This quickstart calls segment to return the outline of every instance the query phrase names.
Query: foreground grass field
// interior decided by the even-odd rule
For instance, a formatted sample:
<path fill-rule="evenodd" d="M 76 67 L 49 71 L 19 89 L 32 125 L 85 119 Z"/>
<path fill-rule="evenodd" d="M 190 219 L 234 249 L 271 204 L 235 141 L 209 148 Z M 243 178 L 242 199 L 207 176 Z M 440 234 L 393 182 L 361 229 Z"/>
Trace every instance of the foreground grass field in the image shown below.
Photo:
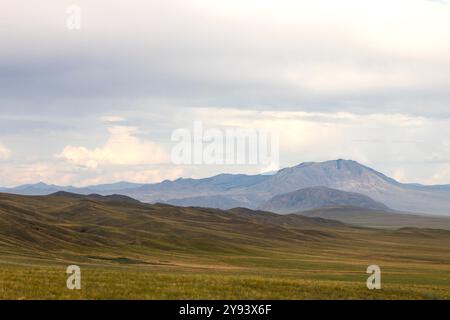
<path fill-rule="evenodd" d="M 82 289 L 73 291 L 66 289 L 65 266 L 20 266 L 2 265 L 0 273 L 0 298 L 5 299 L 450 299 L 449 275 L 444 279 L 429 273 L 419 272 L 406 274 L 396 271 L 383 273 L 382 290 L 369 291 L 365 286 L 366 276 L 363 272 L 358 273 L 339 271 L 332 273 L 308 272 L 298 272 L 276 275 L 272 273 L 243 271 L 223 271 L 175 269 L 168 270 L 141 268 L 82 267 Z"/>
<path fill-rule="evenodd" d="M 71 196 L 27 197 L 0 195 L 0 299 L 450 299 L 450 231 L 433 229 L 405 228 L 398 230 L 385 230 L 351 227 L 335 221 L 291 215 L 283 216 L 240 209 L 225 212 L 211 209 L 183 208 L 161 205 L 151 206 L 123 200 Z M 66 267 L 72 264 L 81 266 L 81 291 L 71 291 L 66 288 Z M 374 264 L 380 266 L 382 273 L 382 289 L 373 291 L 366 289 L 367 267 Z"/>

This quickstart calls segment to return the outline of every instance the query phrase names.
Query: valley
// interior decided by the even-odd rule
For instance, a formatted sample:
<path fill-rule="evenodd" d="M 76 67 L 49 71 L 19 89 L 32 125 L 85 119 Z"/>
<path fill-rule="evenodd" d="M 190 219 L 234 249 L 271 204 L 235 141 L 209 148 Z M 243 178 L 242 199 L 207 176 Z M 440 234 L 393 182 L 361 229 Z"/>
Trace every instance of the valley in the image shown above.
<path fill-rule="evenodd" d="M 241 208 L 226 210 L 178 207 L 165 204 L 145 204 L 123 196 L 86 196 L 60 192 L 47 196 L 28 196 L 0 194 L 0 297 L 6 299 L 260 299 L 450 299 L 450 231 L 426 228 L 376 229 L 349 225 L 339 221 L 291 214 L 283 215 Z M 70 263 L 81 266 L 83 287 L 79 292 L 65 289 L 65 270 Z M 380 265 L 382 272 L 382 290 L 369 291 L 366 287 L 366 267 L 373 264 Z"/>

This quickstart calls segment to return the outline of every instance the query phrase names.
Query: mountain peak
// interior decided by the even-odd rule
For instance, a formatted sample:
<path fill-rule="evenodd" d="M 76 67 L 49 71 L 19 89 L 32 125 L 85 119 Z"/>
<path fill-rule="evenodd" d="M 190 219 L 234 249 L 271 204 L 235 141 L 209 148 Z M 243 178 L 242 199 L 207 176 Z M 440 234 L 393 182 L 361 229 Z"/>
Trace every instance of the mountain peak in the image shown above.
<path fill-rule="evenodd" d="M 348 171 L 355 172 L 360 172 L 364 170 L 369 168 L 363 165 L 358 162 L 353 160 L 341 159 L 337 159 L 335 160 L 331 160 L 320 162 L 304 162 L 292 167 L 289 167 L 281 170 L 278 172 L 292 172 L 293 170 L 302 169 L 302 170 L 307 169 L 313 169 L 322 168 L 325 170 L 340 170 L 344 169 Z"/>
<path fill-rule="evenodd" d="M 293 167 L 298 168 L 306 167 L 320 165 L 322 166 L 325 165 L 333 165 L 339 168 L 343 166 L 353 166 L 364 167 L 364 165 L 363 165 L 358 162 L 354 160 L 348 159 L 343 159 L 339 158 L 341 159 L 329 160 L 321 162 L 303 162 Z"/>

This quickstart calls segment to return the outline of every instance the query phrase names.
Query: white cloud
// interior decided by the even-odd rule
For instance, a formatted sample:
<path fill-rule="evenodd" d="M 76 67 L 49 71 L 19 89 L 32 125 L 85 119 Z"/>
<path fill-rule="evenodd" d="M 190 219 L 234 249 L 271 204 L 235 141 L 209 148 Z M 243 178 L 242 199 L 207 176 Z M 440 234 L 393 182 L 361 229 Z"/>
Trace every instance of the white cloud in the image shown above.
<path fill-rule="evenodd" d="M 9 149 L 1 143 L 0 144 L 0 160 L 4 160 L 8 159 L 11 155 L 12 153 L 10 149 Z"/>
<path fill-rule="evenodd" d="M 93 169 L 95 169 L 101 165 L 142 165 L 159 164 L 167 162 L 168 158 L 166 153 L 157 143 L 142 140 L 135 136 L 138 130 L 134 127 L 122 126 L 114 126 L 109 128 L 110 137 L 104 146 L 93 149 L 89 149 L 83 146 L 66 146 L 60 154 L 56 155 L 57 158 L 67 161 L 73 164 Z"/>
<path fill-rule="evenodd" d="M 425 0 L 428 1 L 432 2 L 443 5 L 445 4 L 448 4 L 448 1 L 446 0 Z"/>
<path fill-rule="evenodd" d="M 63 186 L 70 185 L 80 187 L 92 185 L 125 181 L 137 183 L 154 183 L 162 181 L 166 179 L 177 179 L 185 173 L 185 168 L 181 167 L 163 166 L 139 166 L 133 167 L 109 166 L 105 168 L 92 170 L 93 169 L 68 166 L 67 163 L 49 162 L 38 162 L 25 164 L 7 163 L 0 166 L 1 187 L 13 187 L 19 185 L 41 182 Z"/>
<path fill-rule="evenodd" d="M 53 164 L 41 162 L 35 162 L 37 163 L 20 164 L 12 163 L 8 163 L 0 167 L 0 174 L 2 182 L 2 186 L 14 186 L 24 184 L 40 182 L 52 183 L 61 185 L 65 185 L 69 183 L 73 177 L 70 173 L 67 173 L 64 169 Z"/>

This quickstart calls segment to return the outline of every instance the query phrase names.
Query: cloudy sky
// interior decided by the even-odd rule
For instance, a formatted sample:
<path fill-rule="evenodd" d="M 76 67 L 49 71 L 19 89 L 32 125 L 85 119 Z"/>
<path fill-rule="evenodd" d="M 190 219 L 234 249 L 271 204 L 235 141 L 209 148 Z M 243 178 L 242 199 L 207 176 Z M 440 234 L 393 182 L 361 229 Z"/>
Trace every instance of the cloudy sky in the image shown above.
<path fill-rule="evenodd" d="M 404 0 L 301 1 L 265 0 L 150 0 L 146 1 L 90 0 L 57 1 L 47 0 L 17 0 L 2 4 L 0 27 L 0 186 L 8 186 L 43 181 L 56 184 L 83 185 L 118 181 L 151 182 L 180 177 L 202 177 L 221 172 L 257 173 L 265 169 L 260 166 L 175 165 L 171 162 L 172 132 L 180 128 L 192 128 L 194 121 L 202 121 L 205 127 L 223 130 L 227 128 L 276 129 L 280 135 L 280 167 L 289 166 L 306 161 L 321 161 L 339 158 L 354 159 L 402 181 L 435 184 L 450 184 L 450 7 L 446 1 Z M 81 7 L 81 30 L 67 29 L 68 7 L 71 3 Z"/>

